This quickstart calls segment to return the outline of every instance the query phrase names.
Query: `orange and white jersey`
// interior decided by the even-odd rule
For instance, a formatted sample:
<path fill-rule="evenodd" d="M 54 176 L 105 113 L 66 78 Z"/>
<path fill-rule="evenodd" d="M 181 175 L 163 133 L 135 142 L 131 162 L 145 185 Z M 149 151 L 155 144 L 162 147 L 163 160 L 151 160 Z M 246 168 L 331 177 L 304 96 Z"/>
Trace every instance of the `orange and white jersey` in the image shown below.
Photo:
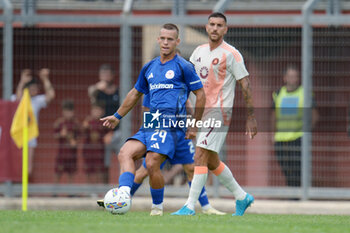
<path fill-rule="evenodd" d="M 230 122 L 235 93 L 236 81 L 248 76 L 249 74 L 245 67 L 243 58 L 239 51 L 224 41 L 223 41 L 219 47 L 211 51 L 210 50 L 209 44 L 204 44 L 197 47 L 191 55 L 190 60 L 194 65 L 197 73 L 203 84 L 206 96 L 206 101 L 204 117 L 211 117 L 221 115 L 223 121 L 226 125 Z"/>

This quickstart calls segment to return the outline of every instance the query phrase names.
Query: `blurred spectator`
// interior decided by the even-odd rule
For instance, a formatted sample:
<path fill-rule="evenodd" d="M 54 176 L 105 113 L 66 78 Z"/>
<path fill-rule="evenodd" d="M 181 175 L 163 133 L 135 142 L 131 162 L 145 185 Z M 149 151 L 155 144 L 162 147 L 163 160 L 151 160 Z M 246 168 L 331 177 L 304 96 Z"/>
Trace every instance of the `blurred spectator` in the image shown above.
<path fill-rule="evenodd" d="M 99 80 L 96 84 L 92 85 L 88 88 L 88 94 L 90 98 L 92 104 L 97 102 L 105 105 L 104 117 L 105 116 L 113 115 L 115 111 L 119 108 L 119 94 L 117 85 L 115 83 L 115 72 L 113 68 L 108 64 L 104 64 L 100 66 L 99 73 Z M 106 134 L 107 141 L 111 142 L 105 145 L 105 152 L 104 161 L 106 169 L 108 169 L 110 165 L 111 155 L 113 151 L 118 152 L 121 146 L 120 142 L 121 138 L 120 132 L 117 126 L 113 132 Z"/>
<path fill-rule="evenodd" d="M 83 123 L 83 130 L 84 144 L 83 148 L 84 168 L 89 183 L 96 183 L 101 182 L 108 183 L 107 175 L 108 171 L 104 165 L 104 145 L 109 143 L 106 136 L 110 130 L 103 126 L 100 121 L 100 118 L 104 116 L 104 105 L 100 103 L 95 103 L 91 105 L 91 111 L 89 116 L 87 116 Z"/>
<path fill-rule="evenodd" d="M 46 108 L 51 101 L 55 98 L 55 92 L 49 78 L 50 74 L 50 70 L 46 68 L 42 68 L 39 72 L 39 78 L 43 84 L 44 90 L 44 94 L 40 94 L 40 88 L 39 83 L 37 79 L 33 77 L 32 71 L 30 69 L 26 69 L 22 70 L 21 75 L 20 81 L 17 87 L 15 99 L 20 100 L 22 96 L 24 88 L 28 88 L 31 98 L 31 102 L 34 114 L 39 125 L 40 125 L 39 117 L 39 113 L 42 108 Z M 28 146 L 28 170 L 29 178 L 31 181 L 33 169 L 34 153 L 35 149 L 37 146 L 37 140 L 36 138 L 29 141 Z"/>
<path fill-rule="evenodd" d="M 273 93 L 273 103 L 272 124 L 274 127 L 275 154 L 280 165 L 288 186 L 300 186 L 301 182 L 301 138 L 303 135 L 303 114 L 312 112 L 312 127 L 317 123 L 318 115 L 313 101 L 312 109 L 303 109 L 303 105 L 304 97 L 303 88 L 300 84 L 300 76 L 299 69 L 292 65 L 289 65 L 284 74 L 283 80 L 285 84 L 277 91 Z"/>
<path fill-rule="evenodd" d="M 55 121 L 54 126 L 55 137 L 58 141 L 58 153 L 56 159 L 56 164 L 55 169 L 56 175 L 56 183 L 59 183 L 64 172 L 68 174 L 68 180 L 71 184 L 73 180 L 73 175 L 77 170 L 77 141 L 79 134 L 79 126 L 78 122 L 75 117 L 74 108 L 74 102 L 71 100 L 64 100 L 62 103 L 62 116 Z"/>
<path fill-rule="evenodd" d="M 347 126 L 348 124 L 347 129 L 348 135 L 350 138 L 350 103 L 348 109 Z"/>

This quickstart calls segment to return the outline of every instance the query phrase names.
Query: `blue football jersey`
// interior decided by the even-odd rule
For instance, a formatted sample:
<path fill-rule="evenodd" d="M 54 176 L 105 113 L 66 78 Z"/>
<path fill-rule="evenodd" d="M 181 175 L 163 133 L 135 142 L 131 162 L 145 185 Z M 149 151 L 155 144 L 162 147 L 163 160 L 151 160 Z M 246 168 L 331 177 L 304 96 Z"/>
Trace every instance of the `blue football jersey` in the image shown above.
<path fill-rule="evenodd" d="M 143 103 L 142 106 L 149 108 L 150 108 L 150 95 L 149 94 L 145 94 L 143 99 Z"/>
<path fill-rule="evenodd" d="M 144 99 L 149 98 L 149 104 L 144 102 L 144 106 L 149 107 L 152 113 L 158 110 L 160 113 L 170 115 L 186 115 L 186 108 L 185 104 L 191 91 L 197 90 L 203 87 L 200 79 L 196 73 L 193 65 L 180 56 L 176 55 L 173 59 L 163 64 L 160 60 L 160 57 L 155 58 L 144 66 L 141 71 L 135 86 L 136 90 L 150 96 Z"/>

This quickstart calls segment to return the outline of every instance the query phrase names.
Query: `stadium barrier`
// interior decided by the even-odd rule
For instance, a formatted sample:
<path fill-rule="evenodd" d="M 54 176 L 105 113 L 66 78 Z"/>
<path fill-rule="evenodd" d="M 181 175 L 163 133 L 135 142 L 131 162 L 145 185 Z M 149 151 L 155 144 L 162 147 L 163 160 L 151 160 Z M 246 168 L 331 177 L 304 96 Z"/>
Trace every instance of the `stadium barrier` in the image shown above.
<path fill-rule="evenodd" d="M 268 198 L 350 198 L 350 141 L 346 129 L 346 116 L 350 99 L 349 61 L 350 31 L 348 15 L 315 15 L 311 10 L 306 21 L 300 13 L 287 15 L 277 14 L 251 15 L 238 15 L 227 13 L 229 30 L 225 40 L 235 46 L 244 56 L 246 65 L 251 77 L 255 107 L 269 113 L 272 102 L 272 93 L 283 85 L 283 71 L 288 64 L 297 64 L 303 76 L 308 76 L 312 79 L 311 88 L 320 116 L 316 127 L 335 124 L 343 126 L 339 129 L 320 132 L 310 132 L 309 153 L 304 153 L 302 175 L 302 187 L 286 187 L 285 179 L 275 158 L 272 138 L 274 133 L 268 130 L 261 131 L 253 141 L 249 141 L 242 130 L 232 130 L 228 135 L 224 150 L 221 154 L 222 158 L 232 170 L 234 175 L 241 184 L 259 197 Z M 159 22 L 173 22 L 181 25 L 182 44 L 180 49 L 186 59 L 197 45 L 206 42 L 205 25 L 207 15 L 187 15 L 182 17 L 155 15 L 123 15 L 119 12 L 112 16 L 102 12 L 92 14 L 47 12 L 30 15 L 22 15 L 15 13 L 10 17 L 13 33 L 2 30 L 3 45 L 10 40 L 13 44 L 12 52 L 4 48 L 3 62 L 9 57 L 13 57 L 13 68 L 10 73 L 7 65 L 2 67 L 2 73 L 13 74 L 11 85 L 13 91 L 19 81 L 21 71 L 26 68 L 32 69 L 35 75 L 43 66 L 51 69 L 51 80 L 56 91 L 56 98 L 47 108 L 41 111 L 39 123 L 40 130 L 39 143 L 35 153 L 34 172 L 30 182 L 29 194 L 52 195 L 101 193 L 112 184 L 117 184 L 119 170 L 116 156 L 111 157 L 108 183 L 98 188 L 96 184 L 89 184 L 84 169 L 84 158 L 81 139 L 79 142 L 77 167 L 73 182 L 78 188 L 73 188 L 67 184 L 69 179 L 65 176 L 60 184 L 55 184 L 55 161 L 57 154 L 57 141 L 53 136 L 53 122 L 60 116 L 62 99 L 74 99 L 76 116 L 81 123 L 90 110 L 90 101 L 87 94 L 88 86 L 98 81 L 98 69 L 101 64 L 111 64 L 116 71 L 116 82 L 119 86 L 121 98 L 126 94 L 136 80 L 140 69 L 144 63 L 154 57 L 158 52 L 155 39 L 159 29 Z M 141 123 L 141 109 L 138 105 L 120 127 L 124 138 L 137 131 Z M 244 101 L 239 87 L 237 87 L 232 125 L 244 125 L 244 111 L 240 112 L 234 110 L 244 108 Z M 0 184 L 0 193 L 11 193 L 18 196 L 19 189 L 14 178 L 10 183 Z M 209 186 L 209 194 L 213 196 L 226 196 L 215 179 Z M 269 114 L 257 115 L 259 127 L 271 124 Z M 0 91 L 3 96 L 8 92 L 8 77 L 3 76 Z M 177 194 L 178 186 L 170 186 L 168 195 Z M 8 19 L 4 12 L 0 19 L 6 24 Z M 302 52 L 307 44 L 311 45 L 311 50 Z M 332 114 L 324 111 L 330 107 L 334 107 Z M 312 64 L 303 59 L 305 52 Z M 309 28 L 308 35 L 304 36 L 305 28 Z M 139 194 L 146 195 L 147 189 Z M 305 69 L 311 72 L 305 74 Z M 13 192 L 5 191 L 11 188 Z"/>

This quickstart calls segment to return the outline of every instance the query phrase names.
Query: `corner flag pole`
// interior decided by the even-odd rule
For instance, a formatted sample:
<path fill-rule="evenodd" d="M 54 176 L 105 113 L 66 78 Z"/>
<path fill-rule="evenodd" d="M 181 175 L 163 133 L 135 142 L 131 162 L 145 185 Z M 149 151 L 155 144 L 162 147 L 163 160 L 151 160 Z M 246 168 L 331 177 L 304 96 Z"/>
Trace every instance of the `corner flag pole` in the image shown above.
<path fill-rule="evenodd" d="M 22 159 L 22 211 L 27 211 L 28 188 L 28 141 L 28 106 L 25 106 L 26 110 L 24 111 L 23 122 L 24 120 L 23 136 L 23 140 Z"/>
<path fill-rule="evenodd" d="M 12 121 L 10 132 L 12 138 L 18 148 L 22 148 L 22 210 L 25 211 L 27 210 L 28 186 L 28 141 L 34 138 L 38 137 L 39 134 L 37 122 L 34 114 L 29 93 L 28 88 L 23 89 L 23 95 L 15 113 L 14 117 Z"/>

